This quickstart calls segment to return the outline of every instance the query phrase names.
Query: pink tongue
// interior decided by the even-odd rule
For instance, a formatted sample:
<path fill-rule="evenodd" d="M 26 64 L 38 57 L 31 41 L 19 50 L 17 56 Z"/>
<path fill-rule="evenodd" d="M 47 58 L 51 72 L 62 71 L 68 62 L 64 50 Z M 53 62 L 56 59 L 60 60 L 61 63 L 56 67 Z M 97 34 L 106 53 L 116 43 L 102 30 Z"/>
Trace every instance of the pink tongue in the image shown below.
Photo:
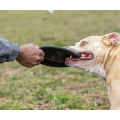
<path fill-rule="evenodd" d="M 89 53 L 88 58 L 92 58 L 92 55 L 90 54 Z"/>

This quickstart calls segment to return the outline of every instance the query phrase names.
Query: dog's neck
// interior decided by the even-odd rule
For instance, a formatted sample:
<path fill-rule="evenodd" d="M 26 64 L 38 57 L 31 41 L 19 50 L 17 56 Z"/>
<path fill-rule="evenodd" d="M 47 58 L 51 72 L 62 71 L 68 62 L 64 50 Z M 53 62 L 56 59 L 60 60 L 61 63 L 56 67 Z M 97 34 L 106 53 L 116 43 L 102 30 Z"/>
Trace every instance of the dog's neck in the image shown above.
<path fill-rule="evenodd" d="M 87 68 L 85 70 L 91 73 L 104 79 L 105 80 L 107 79 L 108 75 L 113 74 L 113 72 L 111 72 L 113 64 L 114 64 L 114 60 L 117 59 L 118 58 L 119 63 L 120 61 L 120 46 L 116 45 L 113 45 L 109 46 L 104 55 L 105 56 L 99 56 L 99 58 L 97 57 L 95 61 L 95 64 L 92 66 L 90 66 Z M 120 69 L 120 64 L 118 64 L 116 68 L 116 72 L 118 69 L 118 65 Z M 118 52 L 119 50 L 119 54 L 118 56 Z M 117 54 L 116 52 L 117 50 Z M 116 57 L 117 55 L 117 58 Z"/>
<path fill-rule="evenodd" d="M 112 45 L 111 47 L 110 45 L 106 52 L 104 58 L 103 63 L 102 63 L 104 67 L 106 72 L 106 76 L 108 76 L 108 74 L 111 74 L 109 73 L 112 68 L 112 67 L 114 63 L 114 60 L 116 62 L 115 58 L 116 59 L 119 59 L 116 61 L 120 61 L 120 46 L 116 45 Z M 120 68 L 120 64 L 118 64 L 114 69 L 116 68 L 116 70 L 118 65 Z M 117 51 L 117 52 L 116 53 L 116 51 Z M 119 52 L 118 53 L 118 51 L 119 51 Z"/>
<path fill-rule="evenodd" d="M 101 57 L 98 58 L 100 59 L 96 61 L 98 61 L 96 65 L 94 66 L 98 65 L 96 66 L 100 65 L 99 66 L 98 68 L 102 71 L 100 73 L 100 71 L 97 73 L 98 75 L 99 76 L 106 80 L 110 78 L 108 75 L 110 75 L 117 74 L 113 72 L 113 70 L 114 68 L 114 71 L 118 71 L 119 73 L 120 63 L 120 46 L 118 45 L 112 45 L 110 46 L 109 46 L 105 53 L 105 55 Z M 120 72 L 119 75 L 120 77 Z M 102 58 L 104 59 L 101 59 Z"/>
<path fill-rule="evenodd" d="M 87 69 L 85 70 L 91 73 L 104 79 L 106 79 L 106 73 L 104 67 L 104 66 L 99 63 L 100 64 L 93 65 L 95 66 L 90 66 L 89 69 Z"/>

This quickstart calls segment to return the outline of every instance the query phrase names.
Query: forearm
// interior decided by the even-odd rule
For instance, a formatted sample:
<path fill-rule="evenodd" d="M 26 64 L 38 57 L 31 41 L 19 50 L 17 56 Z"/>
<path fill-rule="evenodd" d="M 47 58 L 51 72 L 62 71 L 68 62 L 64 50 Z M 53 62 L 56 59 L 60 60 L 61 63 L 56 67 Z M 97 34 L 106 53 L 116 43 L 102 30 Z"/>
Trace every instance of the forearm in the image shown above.
<path fill-rule="evenodd" d="M 0 63 L 12 61 L 14 61 L 18 55 L 19 51 L 20 50 L 19 45 L 12 43 L 7 40 L 0 38 Z"/>

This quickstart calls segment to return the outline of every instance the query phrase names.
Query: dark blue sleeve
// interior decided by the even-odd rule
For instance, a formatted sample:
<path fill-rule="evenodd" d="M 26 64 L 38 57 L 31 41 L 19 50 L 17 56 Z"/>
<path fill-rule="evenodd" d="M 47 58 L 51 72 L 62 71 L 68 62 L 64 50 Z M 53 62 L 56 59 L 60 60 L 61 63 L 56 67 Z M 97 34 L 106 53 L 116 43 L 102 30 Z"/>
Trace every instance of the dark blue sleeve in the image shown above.
<path fill-rule="evenodd" d="M 18 55 L 20 48 L 19 50 L 19 45 L 12 43 L 7 40 L 0 38 L 0 63 L 14 61 Z"/>

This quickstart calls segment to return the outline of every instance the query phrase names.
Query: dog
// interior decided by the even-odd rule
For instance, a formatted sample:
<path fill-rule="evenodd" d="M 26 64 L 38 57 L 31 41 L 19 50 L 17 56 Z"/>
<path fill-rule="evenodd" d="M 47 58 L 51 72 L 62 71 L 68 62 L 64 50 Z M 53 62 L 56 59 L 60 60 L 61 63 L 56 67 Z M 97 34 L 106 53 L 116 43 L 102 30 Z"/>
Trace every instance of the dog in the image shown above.
<path fill-rule="evenodd" d="M 65 62 L 66 65 L 72 67 L 78 68 L 86 71 L 91 73 L 95 75 L 103 78 L 106 82 L 107 87 L 108 91 L 108 97 L 111 105 L 110 108 L 112 110 L 116 110 L 120 109 L 120 44 L 120 34 L 115 32 L 107 34 L 106 34 L 102 36 L 91 36 L 81 40 L 74 45 L 76 46 L 66 46 L 65 48 L 75 52 L 75 53 L 80 54 L 80 58 L 75 58 L 71 56 L 71 57 L 66 59 Z"/>

